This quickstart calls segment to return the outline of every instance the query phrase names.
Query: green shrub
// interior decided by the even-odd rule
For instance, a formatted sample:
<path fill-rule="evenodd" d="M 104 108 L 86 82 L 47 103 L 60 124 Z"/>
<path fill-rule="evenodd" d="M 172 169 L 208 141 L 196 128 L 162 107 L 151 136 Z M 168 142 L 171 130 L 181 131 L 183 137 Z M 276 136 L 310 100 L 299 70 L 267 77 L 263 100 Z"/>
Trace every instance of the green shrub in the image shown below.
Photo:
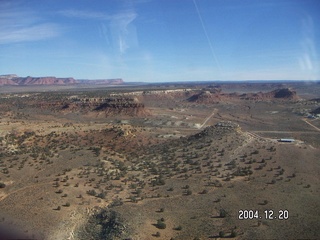
<path fill-rule="evenodd" d="M 165 229 L 166 227 L 166 223 L 165 225 L 164 221 L 158 220 L 156 226 L 157 228 L 161 229 Z"/>
<path fill-rule="evenodd" d="M 182 226 L 180 225 L 175 228 L 174 229 L 174 230 L 181 231 L 182 230 Z"/>
<path fill-rule="evenodd" d="M 230 236 L 232 238 L 236 237 L 237 235 L 237 233 L 233 230 L 232 229 Z"/>
<path fill-rule="evenodd" d="M 221 218 L 225 218 L 226 216 L 227 215 L 225 210 L 224 209 L 220 209 L 220 211 L 219 215 Z"/>

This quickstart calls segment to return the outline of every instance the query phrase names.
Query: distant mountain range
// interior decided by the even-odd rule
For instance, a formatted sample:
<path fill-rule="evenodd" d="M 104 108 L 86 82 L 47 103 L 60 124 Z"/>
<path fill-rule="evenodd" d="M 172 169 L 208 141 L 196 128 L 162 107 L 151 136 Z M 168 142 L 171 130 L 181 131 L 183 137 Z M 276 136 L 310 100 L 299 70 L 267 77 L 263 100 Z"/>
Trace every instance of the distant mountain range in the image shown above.
<path fill-rule="evenodd" d="M 16 86 L 37 85 L 69 85 L 84 84 L 88 84 L 93 85 L 91 84 L 100 85 L 98 84 L 105 85 L 120 85 L 125 83 L 122 79 L 108 79 L 86 80 L 77 80 L 71 77 L 65 78 L 57 78 L 52 76 L 46 77 L 30 77 L 32 76 L 24 77 L 20 77 L 14 74 L 9 74 L 5 75 L 0 75 L 0 86 L 8 85 L 9 86 Z"/>

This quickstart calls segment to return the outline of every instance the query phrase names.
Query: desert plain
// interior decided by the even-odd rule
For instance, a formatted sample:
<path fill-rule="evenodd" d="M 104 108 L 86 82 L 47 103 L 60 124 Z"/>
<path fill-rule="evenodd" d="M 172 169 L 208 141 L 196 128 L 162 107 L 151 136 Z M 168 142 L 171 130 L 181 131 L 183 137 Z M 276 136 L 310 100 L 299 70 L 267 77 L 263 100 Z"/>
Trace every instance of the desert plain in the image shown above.
<path fill-rule="evenodd" d="M 221 239 L 225 238 L 242 239 L 320 239 L 320 217 L 319 193 L 320 157 L 320 82 L 284 82 L 218 82 L 145 84 L 91 87 L 49 86 L 12 86 L 0 87 L 0 223 L 3 237 L 34 239 Z"/>

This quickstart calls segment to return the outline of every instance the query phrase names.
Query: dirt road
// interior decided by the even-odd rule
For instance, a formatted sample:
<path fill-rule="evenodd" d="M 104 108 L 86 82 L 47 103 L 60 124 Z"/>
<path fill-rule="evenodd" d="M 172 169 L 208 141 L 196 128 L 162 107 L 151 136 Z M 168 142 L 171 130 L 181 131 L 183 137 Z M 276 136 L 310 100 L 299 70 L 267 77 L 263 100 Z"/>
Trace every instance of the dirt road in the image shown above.
<path fill-rule="evenodd" d="M 316 129 L 318 131 L 320 131 L 320 129 L 309 122 L 307 120 L 303 119 L 301 119 L 309 125 Z"/>
<path fill-rule="evenodd" d="M 202 125 L 200 125 L 199 129 L 202 129 L 205 125 L 210 119 L 213 115 L 214 117 L 214 115 L 217 110 L 218 109 L 214 109 L 211 115 L 208 116 L 204 121 Z"/>

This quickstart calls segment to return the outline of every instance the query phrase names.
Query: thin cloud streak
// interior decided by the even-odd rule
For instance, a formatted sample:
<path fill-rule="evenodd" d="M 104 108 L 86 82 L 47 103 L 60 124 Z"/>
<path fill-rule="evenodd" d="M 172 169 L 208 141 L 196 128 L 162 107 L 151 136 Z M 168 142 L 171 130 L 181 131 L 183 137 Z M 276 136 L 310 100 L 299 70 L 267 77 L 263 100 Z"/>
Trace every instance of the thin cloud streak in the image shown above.
<path fill-rule="evenodd" d="M 87 19 L 104 20 L 110 20 L 111 16 L 107 14 L 101 12 L 93 11 L 86 11 L 71 9 L 67 10 L 62 10 L 58 12 L 60 14 L 66 17 L 75 18 Z"/>
<path fill-rule="evenodd" d="M 110 44 L 109 39 L 111 38 L 114 44 L 118 49 L 121 55 L 125 53 L 129 48 L 137 45 L 137 38 L 136 29 L 132 26 L 132 22 L 136 19 L 138 15 L 133 8 L 121 10 L 116 14 L 107 14 L 102 12 L 96 11 L 88 11 L 78 10 L 72 9 L 59 11 L 58 13 L 66 17 L 92 20 L 101 21 L 102 23 L 102 27 L 100 27 L 100 33 L 104 39 L 105 38 L 108 45 Z M 106 27 L 107 24 L 109 26 L 110 32 Z M 107 33 L 111 34 L 111 37 L 109 37 Z"/>
<path fill-rule="evenodd" d="M 16 43 L 18 42 L 35 41 L 42 40 L 55 37 L 59 35 L 60 33 L 58 25 L 49 23 L 45 24 L 40 24 L 33 26 L 29 27 L 9 28 L 1 29 L 0 38 L 0 44 Z"/>
<path fill-rule="evenodd" d="M 111 32 L 113 36 L 114 42 L 115 42 L 119 43 L 117 44 L 119 48 L 120 54 L 124 54 L 129 48 L 137 45 L 137 39 L 136 30 L 132 23 L 136 18 L 137 16 L 136 12 L 132 10 L 128 11 L 125 11 L 118 14 L 112 16 L 112 20 L 110 22 L 110 26 L 112 30 Z"/>
<path fill-rule="evenodd" d="M 310 80 L 318 79 L 317 78 L 320 69 L 318 63 L 319 61 L 318 56 L 315 45 L 315 29 L 313 20 L 311 16 L 307 15 L 302 21 L 302 27 L 303 39 L 301 43 L 302 47 L 302 53 L 299 59 L 298 60 L 300 67 L 307 75 Z"/>
<path fill-rule="evenodd" d="M 134 10 L 125 10 L 120 12 L 116 14 L 107 14 L 102 12 L 94 11 L 70 9 L 68 10 L 62 10 L 57 13 L 66 17 L 75 18 L 85 19 L 100 20 L 107 20 L 111 22 L 111 24 L 123 24 L 123 23 L 127 24 L 131 22 L 137 15 Z"/>
<path fill-rule="evenodd" d="M 61 29 L 59 25 L 54 23 L 48 22 L 43 21 L 37 14 L 32 11 L 26 9 L 22 9 L 8 5 L 0 5 L 1 10 L 0 11 L 0 44 L 8 44 L 13 43 L 35 41 L 47 39 L 52 38 L 57 36 L 61 34 Z"/>

